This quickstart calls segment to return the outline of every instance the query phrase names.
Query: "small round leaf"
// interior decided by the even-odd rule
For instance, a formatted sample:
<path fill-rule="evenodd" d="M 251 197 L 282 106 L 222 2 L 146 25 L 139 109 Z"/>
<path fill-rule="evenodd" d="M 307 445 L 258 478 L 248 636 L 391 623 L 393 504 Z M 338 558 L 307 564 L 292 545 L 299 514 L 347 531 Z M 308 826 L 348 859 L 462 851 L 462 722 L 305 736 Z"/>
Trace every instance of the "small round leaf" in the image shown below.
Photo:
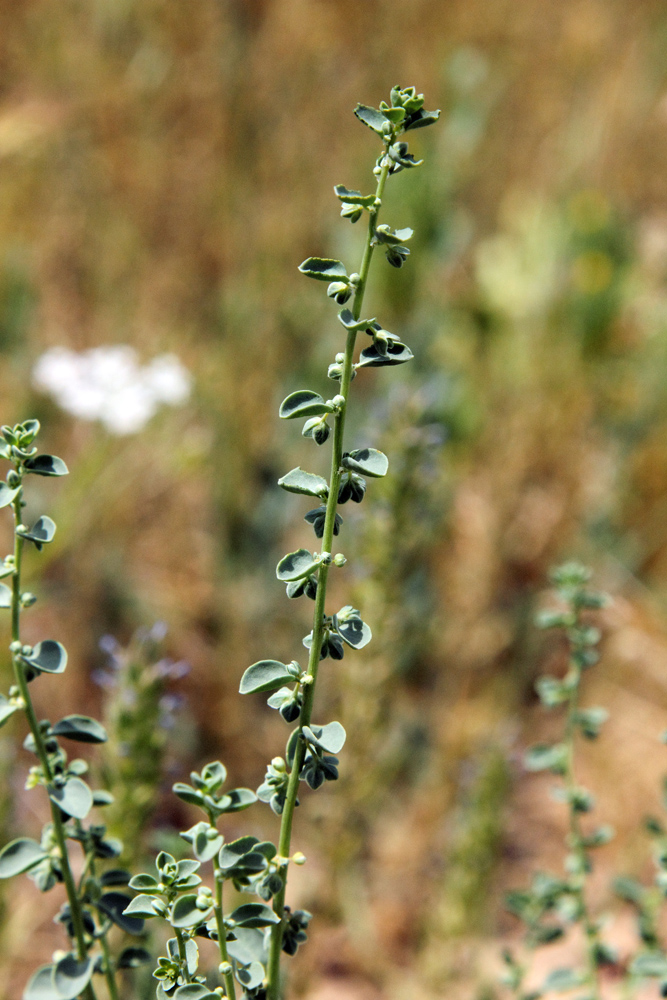
<path fill-rule="evenodd" d="M 322 396 L 312 390 L 299 390 L 290 394 L 282 403 L 279 410 L 279 416 L 284 419 L 290 419 L 317 416 L 334 411 L 334 407 L 329 403 L 325 402 Z"/>
<path fill-rule="evenodd" d="M 286 665 L 278 661 L 270 660 L 264 660 L 256 663 L 247 668 L 242 677 L 239 690 L 241 694 L 245 694 L 268 691 L 272 691 L 284 684 L 294 680 Z M 308 553 L 309 559 L 313 557 Z"/>
<path fill-rule="evenodd" d="M 51 785 L 48 788 L 50 799 L 59 806 L 61 810 L 68 815 L 78 819 L 85 819 L 93 804 L 92 792 L 86 783 L 76 776 L 68 779 L 62 787 L 58 787 Z"/>
<path fill-rule="evenodd" d="M 277 565 L 276 572 L 277 578 L 283 582 L 288 582 L 309 576 L 319 565 L 318 559 L 308 550 L 304 549 L 300 549 L 284 556 Z"/>

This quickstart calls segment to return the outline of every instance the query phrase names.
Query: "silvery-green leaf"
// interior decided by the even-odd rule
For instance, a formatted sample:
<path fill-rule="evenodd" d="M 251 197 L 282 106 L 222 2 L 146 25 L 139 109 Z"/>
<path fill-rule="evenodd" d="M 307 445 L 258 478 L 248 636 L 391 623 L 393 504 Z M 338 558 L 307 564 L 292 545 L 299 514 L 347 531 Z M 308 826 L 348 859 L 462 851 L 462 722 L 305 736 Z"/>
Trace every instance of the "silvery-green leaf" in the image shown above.
<path fill-rule="evenodd" d="M 7 506 L 16 498 L 20 491 L 21 487 L 15 489 L 11 489 L 3 480 L 0 484 L 0 508 Z"/>
<path fill-rule="evenodd" d="M 49 798 L 64 812 L 68 815 L 78 819 L 84 819 L 92 808 L 93 802 L 92 792 L 86 783 L 76 776 L 67 780 L 63 786 L 48 785 Z"/>
<path fill-rule="evenodd" d="M 269 926 L 280 922 L 280 918 L 277 915 L 271 908 L 264 904 L 256 903 L 248 903 L 240 906 L 230 914 L 236 925 L 251 928 L 257 928 Z"/>
<path fill-rule="evenodd" d="M 97 721 L 89 717 L 78 715 L 71 715 L 63 718 L 53 726 L 52 731 L 54 735 L 68 738 L 75 741 L 97 744 L 106 742 L 108 737 L 104 727 Z"/>
<path fill-rule="evenodd" d="M 67 664 L 67 653 L 63 645 L 54 640 L 43 640 L 37 644 L 29 655 L 20 654 L 20 659 L 26 663 L 42 672 L 57 674 L 64 672 Z"/>
<path fill-rule="evenodd" d="M 265 974 L 264 966 L 258 962 L 253 961 L 249 966 L 237 969 L 236 978 L 247 991 L 253 990 L 260 986 L 264 980 Z"/>
<path fill-rule="evenodd" d="M 400 341 L 396 340 L 387 345 L 385 353 L 380 352 L 374 343 L 361 351 L 360 358 L 355 368 L 392 366 L 405 363 L 411 360 L 414 356 L 410 349 Z"/>
<path fill-rule="evenodd" d="M 340 281 L 343 280 L 348 284 L 348 278 L 346 269 L 344 265 L 340 260 L 311 257 L 302 262 L 298 269 L 305 275 L 315 279 L 330 282 L 334 280 Z"/>
<path fill-rule="evenodd" d="M 331 404 L 326 402 L 320 394 L 310 390 L 299 390 L 290 394 L 281 404 L 279 411 L 279 416 L 284 419 L 291 419 L 305 417 L 317 416 L 327 413 L 333 412 L 334 408 Z"/>
<path fill-rule="evenodd" d="M 22 537 L 33 542 L 39 551 L 43 545 L 52 541 L 56 531 L 56 526 L 52 519 L 45 515 L 38 518 L 33 527 L 22 533 Z"/>
<path fill-rule="evenodd" d="M 278 661 L 270 660 L 264 660 L 256 663 L 247 668 L 243 675 L 239 689 L 241 694 L 246 694 L 274 690 L 293 678 L 286 665 Z"/>
<path fill-rule="evenodd" d="M 368 319 L 364 319 L 356 320 L 350 309 L 344 309 L 339 312 L 338 317 L 343 326 L 349 330 L 364 330 L 370 328 L 376 322 L 375 317 Z"/>
<path fill-rule="evenodd" d="M 335 721 L 321 727 L 314 725 L 302 727 L 302 731 L 308 742 L 317 746 L 329 753 L 336 754 L 341 750 L 344 745 L 346 738 L 345 728 L 339 722 Z"/>
<path fill-rule="evenodd" d="M 23 1000 L 60 1000 L 52 980 L 53 965 L 49 964 L 38 968 L 29 981 L 23 993 Z"/>
<path fill-rule="evenodd" d="M 383 129 L 384 125 L 389 123 L 389 119 L 381 112 L 371 107 L 360 104 L 358 104 L 354 111 L 356 117 L 380 136 L 384 136 Z"/>
<path fill-rule="evenodd" d="M 92 978 L 94 967 L 94 961 L 92 957 L 88 957 L 80 962 L 75 955 L 70 953 L 59 960 L 52 970 L 52 981 L 56 991 L 56 996 L 61 1000 L 74 1000 L 81 994 Z"/>
<path fill-rule="evenodd" d="M 386 475 L 388 468 L 388 458 L 380 451 L 372 448 L 356 449 L 343 457 L 342 463 L 344 467 L 353 471 L 375 478 L 380 478 Z"/>
<path fill-rule="evenodd" d="M 48 856 L 37 842 L 29 838 L 18 838 L 6 845 L 0 852 L 0 878 L 7 878 L 27 871 L 43 860 Z"/>
<path fill-rule="evenodd" d="M 276 572 L 277 578 L 283 582 L 288 582 L 300 579 L 310 575 L 319 565 L 318 559 L 308 550 L 302 548 L 284 556 L 280 561 L 277 566 Z"/>
<path fill-rule="evenodd" d="M 299 466 L 289 472 L 278 481 L 278 485 L 289 492 L 305 495 L 313 496 L 325 499 L 328 494 L 328 485 L 326 481 L 323 477 L 304 471 Z"/>
<path fill-rule="evenodd" d="M 343 202 L 348 204 L 361 206 L 369 209 L 374 207 L 376 198 L 375 194 L 362 195 L 360 191 L 347 189 L 344 185 L 339 184 L 334 186 L 334 190 L 337 197 Z"/>
<path fill-rule="evenodd" d="M 68 474 L 68 469 L 64 461 L 58 457 L 53 455 L 43 454 L 27 459 L 23 464 L 24 469 L 28 472 L 44 476 L 63 476 Z"/>
<path fill-rule="evenodd" d="M 0 727 L 5 724 L 8 720 L 18 709 L 18 705 L 9 701 L 5 696 L 0 694 Z"/>

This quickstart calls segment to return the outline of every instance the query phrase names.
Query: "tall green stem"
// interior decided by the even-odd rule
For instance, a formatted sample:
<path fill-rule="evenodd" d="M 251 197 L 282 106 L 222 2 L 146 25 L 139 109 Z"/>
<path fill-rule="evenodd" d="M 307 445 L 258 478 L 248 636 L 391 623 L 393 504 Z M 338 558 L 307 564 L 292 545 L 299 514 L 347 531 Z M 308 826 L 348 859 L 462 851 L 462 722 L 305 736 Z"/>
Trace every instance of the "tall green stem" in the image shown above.
<path fill-rule="evenodd" d="M 12 576 L 12 599 L 11 618 L 12 662 L 15 679 L 20 691 L 30 729 L 45 780 L 49 785 L 53 782 L 54 776 L 31 698 L 24 665 L 17 652 L 20 647 L 21 575 L 24 540 L 20 533 L 16 530 L 22 522 L 21 514 L 22 504 L 22 489 L 12 503 L 14 518 L 14 572 Z M 70 910 L 79 961 L 83 961 L 87 954 L 83 917 L 74 879 L 69 862 L 65 831 L 59 807 L 49 798 L 53 827 L 60 855 L 61 868 Z M 88 984 L 82 995 L 88 1000 L 97 1000 L 92 984 Z M 20 476 L 20 468 L 16 469 Z"/>
<path fill-rule="evenodd" d="M 300 775 L 306 755 L 306 741 L 301 737 L 297 743 L 281 820 L 278 854 L 282 864 L 283 887 L 274 897 L 273 908 L 282 920 L 272 928 L 267 973 L 268 977 L 267 1000 L 280 1000 L 280 959 L 283 936 L 283 919 L 294 810 L 296 805 Z M 333 543 L 336 511 L 342 471 L 343 443 L 346 411 L 353 370 L 353 360 L 357 331 L 349 330 L 347 336 L 340 391 L 343 401 L 334 419 L 331 469 L 321 552 L 331 554 Z M 325 604 L 329 564 L 320 563 L 313 621 L 312 639 L 307 672 L 309 683 L 304 686 L 303 704 L 300 716 L 300 728 L 310 725 L 321 649 L 324 634 Z M 355 320 L 360 318 L 374 246 L 374 239 L 381 202 L 391 162 L 385 153 L 393 140 L 393 136 L 387 140 L 376 189 L 375 204 L 369 215 L 368 232 L 357 283 L 354 292 L 352 310 Z"/>

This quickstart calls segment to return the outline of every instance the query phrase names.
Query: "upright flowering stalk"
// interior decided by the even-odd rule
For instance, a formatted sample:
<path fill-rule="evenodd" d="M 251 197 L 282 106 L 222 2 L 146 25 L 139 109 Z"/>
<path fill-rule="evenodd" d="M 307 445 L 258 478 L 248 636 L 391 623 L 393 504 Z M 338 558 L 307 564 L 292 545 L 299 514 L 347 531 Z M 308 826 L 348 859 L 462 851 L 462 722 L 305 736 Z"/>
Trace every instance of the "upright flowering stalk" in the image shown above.
<path fill-rule="evenodd" d="M 291 393 L 280 406 L 281 419 L 305 419 L 302 434 L 320 446 L 332 439 L 330 480 L 296 467 L 279 480 L 279 485 L 289 492 L 315 498 L 320 503 L 304 515 L 321 544 L 319 552 L 301 548 L 282 557 L 277 567 L 277 578 L 286 584 L 288 598 L 308 597 L 314 601 L 313 627 L 302 643 L 310 651 L 305 669 L 295 660 L 287 664 L 269 658 L 247 668 L 240 683 L 241 694 L 271 692 L 268 702 L 292 728 L 284 757 L 273 757 L 257 795 L 248 789 L 222 790 L 227 771 L 217 760 L 191 776 L 191 784 L 177 783 L 173 790 L 184 801 L 201 809 L 204 818 L 183 834 L 197 859 L 179 861 L 163 852 L 157 857 L 156 872 L 136 876 L 129 885 L 140 892 L 125 912 L 140 917 L 165 917 L 174 933 L 155 971 L 157 1000 L 214 1000 L 222 995 L 234 1000 L 240 993 L 249 1000 L 278 1000 L 282 993 L 280 954 L 294 955 L 305 938 L 311 914 L 285 905 L 289 863 L 302 864 L 306 859 L 291 849 L 293 819 L 301 781 L 313 789 L 338 777 L 338 756 L 346 740 L 343 726 L 336 720 L 323 725 L 313 720 L 315 691 L 320 661 L 342 659 L 346 647 L 361 649 L 371 640 L 371 631 L 357 609 L 348 604 L 332 614 L 326 605 L 328 575 L 332 566 L 343 567 L 346 557 L 332 550 L 342 522 L 337 506 L 364 500 L 367 479 L 385 476 L 389 464 L 385 455 L 372 447 L 344 450 L 344 431 L 351 381 L 359 370 L 403 364 L 413 357 L 408 347 L 373 318 L 363 318 L 363 300 L 375 248 L 382 248 L 390 265 L 400 269 L 409 255 L 410 228 L 395 230 L 378 221 L 387 178 L 419 164 L 399 135 L 435 123 L 440 113 L 424 111 L 423 98 L 412 88 L 391 90 L 391 103 L 376 109 L 359 105 L 354 114 L 380 138 L 383 149 L 375 165 L 376 189 L 370 195 L 338 185 L 334 191 L 341 204 L 341 215 L 354 223 L 367 214 L 368 228 L 359 271 L 349 274 L 342 261 L 311 257 L 300 265 L 301 273 L 328 284 L 327 295 L 341 307 L 338 317 L 345 332 L 345 348 L 328 368 L 328 375 L 341 386 L 331 400 L 308 388 Z M 226 844 L 217 824 L 223 814 L 250 807 L 259 797 L 281 818 L 278 845 L 246 836 Z M 198 935 L 218 941 L 221 985 L 212 989 L 198 967 Z M 246 903 L 225 915 L 222 890 L 228 881 L 237 890 L 258 894 L 263 903 Z M 212 861 L 214 888 L 203 887 L 197 870 L 204 863 Z M 359 332 L 371 337 L 355 361 L 356 340 Z"/>
<path fill-rule="evenodd" d="M 374 249 L 382 247 L 389 265 L 401 269 L 411 251 L 405 245 L 412 235 L 412 229 L 394 229 L 378 222 L 387 178 L 419 164 L 399 135 L 437 122 L 439 112 L 424 111 L 424 99 L 411 88 L 393 87 L 389 104 L 382 102 L 379 109 L 358 105 L 354 114 L 380 138 L 384 147 L 374 167 L 376 190 L 368 195 L 337 184 L 334 191 L 341 204 L 341 215 L 354 223 L 367 214 L 368 226 L 359 271 L 350 274 L 341 260 L 309 258 L 299 266 L 304 275 L 328 283 L 327 295 L 342 307 L 337 316 L 345 332 L 345 346 L 328 369 L 328 377 L 340 383 L 339 393 L 327 400 L 313 390 L 298 390 L 282 402 L 279 415 L 284 419 L 306 418 L 302 434 L 321 446 L 332 436 L 330 481 L 296 467 L 278 481 L 286 491 L 316 498 L 321 504 L 304 515 L 322 544 L 318 553 L 304 547 L 281 558 L 276 577 L 287 585 L 287 595 L 294 599 L 304 594 L 315 601 L 312 631 L 303 641 L 310 654 L 305 671 L 296 661 L 286 665 L 270 659 L 255 664 L 244 673 L 240 692 L 274 691 L 268 701 L 288 723 L 297 723 L 287 742 L 286 759 L 274 758 L 258 794 L 281 818 L 278 857 L 280 885 L 273 897 L 273 908 L 280 920 L 271 929 L 267 972 L 269 1000 L 280 997 L 280 952 L 293 952 L 292 934 L 285 935 L 296 918 L 285 905 L 293 821 L 300 781 L 315 789 L 338 776 L 338 754 L 345 742 L 345 731 L 338 721 L 322 725 L 313 723 L 314 700 L 319 663 L 327 658 L 341 660 L 346 646 L 359 650 L 371 640 L 371 630 L 354 607 L 348 604 L 333 614 L 326 609 L 327 583 L 331 566 L 342 567 L 346 561 L 342 553 L 333 554 L 334 539 L 343 523 L 337 507 L 351 501 L 361 503 L 366 491 L 366 479 L 385 476 L 389 464 L 385 454 L 371 447 L 345 451 L 344 433 L 351 381 L 362 369 L 399 365 L 413 358 L 409 348 L 374 318 L 363 318 L 363 302 Z M 371 337 L 355 362 L 355 348 L 358 333 Z M 310 916 L 303 912 L 297 919 L 302 930 Z"/>

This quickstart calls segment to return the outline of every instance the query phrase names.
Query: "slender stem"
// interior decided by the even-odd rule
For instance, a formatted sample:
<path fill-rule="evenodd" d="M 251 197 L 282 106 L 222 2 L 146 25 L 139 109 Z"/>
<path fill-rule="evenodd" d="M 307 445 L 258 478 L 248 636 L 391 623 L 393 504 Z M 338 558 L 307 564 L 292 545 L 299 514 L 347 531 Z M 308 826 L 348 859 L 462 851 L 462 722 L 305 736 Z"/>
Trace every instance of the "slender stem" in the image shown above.
<path fill-rule="evenodd" d="M 273 908 L 282 921 L 272 927 L 267 970 L 267 1000 L 280 1000 L 280 959 L 284 928 L 283 921 L 293 819 L 297 798 L 300 776 L 306 753 L 306 740 L 300 737 L 297 742 L 282 815 L 278 851 L 278 857 L 283 866 L 282 870 L 283 886 L 274 897 Z M 347 336 L 340 391 L 344 400 L 334 418 L 331 471 L 321 549 L 321 553 L 332 553 L 336 512 L 342 471 L 343 443 L 346 410 L 352 376 L 356 331 L 349 330 Z M 303 688 L 303 704 L 300 716 L 299 728 L 310 724 L 324 629 L 326 592 L 329 564 L 320 563 L 313 621 L 312 639 L 307 674 L 309 681 Z M 375 204 L 369 215 L 368 231 L 358 281 L 355 287 L 352 308 L 354 319 L 360 319 L 363 302 L 374 246 L 374 239 L 381 202 L 391 162 L 386 152 L 394 137 L 386 140 L 385 153 L 377 183 Z"/>
<path fill-rule="evenodd" d="M 180 928 L 174 928 L 174 930 L 177 941 L 180 961 L 184 979 L 186 984 L 191 983 L 191 976 L 188 967 L 185 939 Z"/>
<path fill-rule="evenodd" d="M 229 966 L 230 971 L 223 974 L 228 1000 L 236 1000 L 236 995 L 233 971 L 230 960 L 226 944 L 226 929 L 224 925 L 223 910 L 223 879 L 216 876 L 215 880 L 216 892 L 216 900 L 214 909 L 218 939 L 219 948 L 221 959 L 221 964 Z"/>
<path fill-rule="evenodd" d="M 49 798 L 53 827 L 59 850 L 62 874 L 69 905 L 79 961 L 83 961 L 88 954 L 82 912 L 75 882 L 69 862 L 65 831 L 59 807 Z M 53 783 L 54 777 L 29 690 L 24 664 L 13 648 L 12 661 L 14 675 L 21 694 L 28 722 L 45 781 L 49 784 Z M 13 646 L 20 643 L 21 575 L 24 539 L 16 530 L 21 523 L 22 489 L 12 503 L 14 518 L 14 572 L 12 578 L 11 638 Z M 82 994 L 88 1000 L 97 1000 L 93 985 L 89 983 Z M 19 467 L 16 471 L 21 474 Z"/>
<path fill-rule="evenodd" d="M 572 881 L 586 938 L 586 961 L 588 978 L 594 1000 L 600 1000 L 600 992 L 599 973 L 597 957 L 599 944 L 598 928 L 589 911 L 584 890 L 588 861 L 580 819 L 580 815 L 574 805 L 574 797 L 577 786 L 574 770 L 574 748 L 579 690 L 581 679 L 581 668 L 573 658 L 570 669 L 575 673 L 569 700 L 564 741 L 567 748 L 566 762 L 564 780 L 568 795 L 569 811 L 570 845 L 577 861 L 577 875 Z"/>

